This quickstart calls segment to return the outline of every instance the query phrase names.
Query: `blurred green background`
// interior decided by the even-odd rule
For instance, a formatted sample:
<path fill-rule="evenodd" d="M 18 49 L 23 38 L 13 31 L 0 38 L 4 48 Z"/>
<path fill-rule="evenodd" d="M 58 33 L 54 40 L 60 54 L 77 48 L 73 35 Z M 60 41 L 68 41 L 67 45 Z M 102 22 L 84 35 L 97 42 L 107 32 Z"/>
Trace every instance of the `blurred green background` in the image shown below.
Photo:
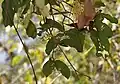
<path fill-rule="evenodd" d="M 51 75 L 46 78 L 42 72 L 42 68 L 45 63 L 49 58 L 45 52 L 45 49 L 48 37 L 43 34 L 41 37 L 36 37 L 38 38 L 33 39 L 27 36 L 25 30 L 20 22 L 19 28 L 18 30 L 22 38 L 27 46 L 29 50 L 30 56 L 34 66 L 38 80 L 38 84 L 120 84 L 120 0 L 102 0 L 106 6 L 104 7 L 98 8 L 104 11 L 103 12 L 111 15 L 116 17 L 118 20 L 118 24 L 111 24 L 109 21 L 105 20 L 103 21 L 106 23 L 112 28 L 113 34 L 112 38 L 109 38 L 111 55 L 112 57 L 107 59 L 107 61 L 101 57 L 96 56 L 96 52 L 95 47 L 91 40 L 89 35 L 86 35 L 84 50 L 82 53 L 77 52 L 74 48 L 68 47 L 62 47 L 70 61 L 76 69 L 78 72 L 79 70 L 80 79 L 77 79 L 76 75 L 75 75 L 74 71 L 63 55 L 60 51 L 59 48 L 55 54 L 55 58 L 60 60 L 67 64 L 71 71 L 71 75 L 69 79 L 67 79 L 63 76 L 62 76 L 60 72 L 56 71 L 54 71 Z M 0 6 L 0 84 L 35 84 L 34 78 L 31 67 L 25 53 L 22 45 L 13 27 L 8 26 L 5 28 L 3 24 L 2 12 L 2 8 Z M 34 14 L 32 18 L 36 25 L 37 27 L 39 20 L 42 18 L 39 16 Z M 61 16 L 56 16 L 56 20 L 61 20 Z M 15 23 L 17 24 L 18 19 L 19 18 L 15 17 Z M 65 6 L 68 10 L 69 11 L 68 5 L 64 4 Z M 57 8 L 60 10 L 63 10 L 62 6 L 61 8 Z M 3 0 L 0 0 L 1 5 Z M 88 77 L 87 76 L 91 76 L 91 79 Z M 70 3 L 71 0 L 69 0 Z M 104 51 L 103 54 L 105 53 Z"/>

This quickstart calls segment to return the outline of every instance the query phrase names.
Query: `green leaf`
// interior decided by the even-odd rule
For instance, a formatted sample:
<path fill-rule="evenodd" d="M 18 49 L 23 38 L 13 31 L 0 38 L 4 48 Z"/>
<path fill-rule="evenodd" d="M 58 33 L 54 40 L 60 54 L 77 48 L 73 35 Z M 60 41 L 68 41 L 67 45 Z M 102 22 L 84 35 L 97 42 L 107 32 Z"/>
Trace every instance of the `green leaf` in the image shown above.
<path fill-rule="evenodd" d="M 46 54 L 48 54 L 49 55 L 51 51 L 55 48 L 56 48 L 58 43 L 56 41 L 58 40 L 54 37 L 52 37 L 48 42 L 46 46 L 46 51 L 45 49 Z"/>
<path fill-rule="evenodd" d="M 95 28 L 97 28 L 97 30 L 100 30 L 102 26 L 102 22 L 104 18 L 103 18 L 101 13 L 99 13 L 95 16 L 94 23 Z"/>
<path fill-rule="evenodd" d="M 66 47 L 68 47 L 71 43 L 72 45 L 72 41 L 70 41 L 70 39 L 63 39 L 62 41 L 61 39 L 60 45 Z"/>
<path fill-rule="evenodd" d="M 112 19 L 114 18 L 110 16 L 110 15 L 102 13 L 98 13 L 96 17 L 95 18 L 94 22 L 95 26 L 97 29 L 98 30 L 93 30 L 89 33 L 91 33 L 91 38 L 93 42 L 96 47 L 97 53 L 99 52 L 97 51 L 101 51 L 105 50 L 109 52 L 110 45 L 108 39 L 109 38 L 113 35 L 112 29 L 107 25 L 106 24 L 102 22 L 104 18 L 106 18 L 112 22 L 116 22 L 116 21 Z"/>
<path fill-rule="evenodd" d="M 97 51 L 100 51 L 101 50 L 99 46 L 100 46 L 99 41 L 98 32 L 94 30 L 91 30 L 90 35 L 91 39 L 93 42 L 95 46 Z"/>
<path fill-rule="evenodd" d="M 99 12 L 97 12 L 94 19 L 97 20 L 103 21 L 104 19 L 103 15 L 100 10 Z"/>
<path fill-rule="evenodd" d="M 103 17 L 110 21 L 112 23 L 116 23 L 117 25 L 118 21 L 117 18 L 110 16 L 112 15 L 102 13 Z"/>
<path fill-rule="evenodd" d="M 107 51 L 109 51 L 110 45 L 108 39 L 104 34 L 102 31 L 100 33 L 99 31 L 99 36 L 100 42 L 103 48 Z"/>
<path fill-rule="evenodd" d="M 54 68 L 54 62 L 51 60 L 48 61 L 44 64 L 42 72 L 43 72 L 46 77 L 48 77 L 52 72 Z"/>
<path fill-rule="evenodd" d="M 102 21 L 98 20 L 95 20 L 95 28 L 96 26 L 97 30 L 100 30 L 102 26 Z"/>
<path fill-rule="evenodd" d="M 97 2 L 96 0 L 94 6 L 98 8 L 100 7 L 104 7 L 105 6 L 103 2 L 101 0 L 97 0 Z"/>
<path fill-rule="evenodd" d="M 46 0 L 35 0 L 35 2 L 36 6 L 40 8 L 41 9 L 43 9 L 45 5 Z"/>
<path fill-rule="evenodd" d="M 85 38 L 84 32 L 82 32 L 76 29 L 71 29 L 67 31 L 66 30 L 66 34 L 65 32 L 66 36 L 68 36 L 68 38 L 62 40 L 60 43 L 62 46 L 67 46 L 74 47 L 78 52 L 82 52 L 83 51 L 83 47 Z"/>
<path fill-rule="evenodd" d="M 8 0 L 10 1 L 8 3 L 7 0 L 4 0 L 2 4 L 2 9 L 3 9 L 2 13 L 3 17 L 3 22 L 5 26 L 5 27 L 9 25 L 11 26 L 15 23 L 13 21 L 15 12 L 14 11 L 12 7 L 12 0 Z"/>
<path fill-rule="evenodd" d="M 52 27 L 55 28 L 56 28 L 61 31 L 64 32 L 64 30 L 63 26 L 59 23 L 51 19 L 47 19 L 46 23 L 42 25 L 41 25 L 44 30 L 46 30 Z"/>
<path fill-rule="evenodd" d="M 104 23 L 102 23 L 102 27 L 101 27 L 100 31 L 91 30 L 90 35 L 91 33 L 91 38 L 93 42 L 96 47 L 97 52 L 100 51 L 105 50 L 109 52 L 110 45 L 108 39 L 109 38 L 111 37 L 113 33 L 112 32 L 111 28 L 109 28 L 109 26 Z"/>
<path fill-rule="evenodd" d="M 66 64 L 59 60 L 56 60 L 55 62 L 55 66 L 57 70 L 61 72 L 63 76 L 64 76 L 68 79 L 70 76 L 70 70 Z"/>
<path fill-rule="evenodd" d="M 26 29 L 26 32 L 28 36 L 34 39 L 37 35 L 37 30 L 35 26 L 31 20 L 30 20 L 28 25 Z"/>
<path fill-rule="evenodd" d="M 104 23 L 103 24 L 102 29 L 104 30 L 101 31 L 103 35 L 109 38 L 113 36 L 113 34 L 112 30 L 109 26 Z"/>

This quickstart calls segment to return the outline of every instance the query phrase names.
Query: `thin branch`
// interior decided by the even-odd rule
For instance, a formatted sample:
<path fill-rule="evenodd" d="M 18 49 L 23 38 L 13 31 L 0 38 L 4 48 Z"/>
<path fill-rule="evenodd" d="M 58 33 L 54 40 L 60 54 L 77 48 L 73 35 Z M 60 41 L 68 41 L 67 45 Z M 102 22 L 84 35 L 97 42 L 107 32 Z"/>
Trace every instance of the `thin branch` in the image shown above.
<path fill-rule="evenodd" d="M 120 34 L 119 34 L 112 36 L 111 39 L 113 39 L 120 38 Z"/>
<path fill-rule="evenodd" d="M 22 44 L 25 52 L 29 61 L 32 68 L 32 69 L 34 76 L 36 84 L 39 84 L 37 82 L 37 78 L 35 72 L 32 62 L 28 53 L 26 49 L 26 47 L 18 31 L 15 25 L 13 24 L 15 30 L 19 39 L 20 39 L 20 41 Z M 12 20 L 7 10 L 6 13 L 12 23 Z M 7 1 L 8 1 L 9 0 L 7 0 Z M 6 3 L 7 3 L 7 2 L 6 1 Z M 7 4 L 6 5 L 7 7 Z"/>
<path fill-rule="evenodd" d="M 22 40 L 22 39 L 16 27 L 14 26 L 16 25 L 13 25 L 16 32 L 23 46 L 25 52 L 29 61 L 31 65 L 34 76 L 36 83 L 37 84 L 39 83 L 37 83 L 37 79 L 36 75 L 35 70 L 30 57 L 28 52 L 26 51 L 26 47 L 23 41 Z"/>
<path fill-rule="evenodd" d="M 35 70 L 30 57 L 28 52 L 26 51 L 26 47 L 23 41 L 22 40 L 22 39 L 16 27 L 14 26 L 16 25 L 13 25 L 16 32 L 23 46 L 25 52 L 29 61 L 31 65 L 34 76 L 36 83 L 37 84 L 39 84 L 37 82 L 37 78 L 35 72 Z"/>

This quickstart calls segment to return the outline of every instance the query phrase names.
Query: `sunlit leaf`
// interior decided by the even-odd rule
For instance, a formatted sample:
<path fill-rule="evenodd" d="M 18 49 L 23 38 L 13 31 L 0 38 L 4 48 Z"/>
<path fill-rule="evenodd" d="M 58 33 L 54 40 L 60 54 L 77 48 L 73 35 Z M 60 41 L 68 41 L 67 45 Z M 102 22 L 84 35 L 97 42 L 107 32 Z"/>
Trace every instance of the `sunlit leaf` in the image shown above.
<path fill-rule="evenodd" d="M 44 57 L 43 52 L 42 52 L 38 49 L 33 51 L 35 52 L 35 55 L 36 56 L 39 63 L 42 64 L 42 63 L 44 59 Z"/>
<path fill-rule="evenodd" d="M 35 26 L 31 20 L 30 20 L 28 25 L 26 29 L 26 32 L 28 36 L 34 39 L 37 35 L 37 30 Z"/>
<path fill-rule="evenodd" d="M 15 56 L 12 60 L 12 66 L 14 66 L 18 64 L 21 60 L 23 57 L 21 56 Z"/>
<path fill-rule="evenodd" d="M 56 69 L 61 72 L 63 76 L 64 76 L 68 79 L 70 76 L 70 70 L 66 64 L 59 60 L 56 60 L 55 63 Z"/>
<path fill-rule="evenodd" d="M 32 76 L 29 71 L 27 72 L 26 72 L 25 76 L 24 80 L 25 78 L 25 82 L 26 80 L 29 84 L 33 84 L 33 80 Z"/>
<path fill-rule="evenodd" d="M 53 61 L 50 60 L 48 61 L 44 64 L 42 72 L 43 72 L 46 77 L 48 77 L 52 72 L 54 68 L 54 64 Z"/>
<path fill-rule="evenodd" d="M 48 17 L 49 15 L 49 8 L 46 6 L 42 7 L 44 8 L 39 9 L 42 16 L 43 15 L 44 17 Z"/>
<path fill-rule="evenodd" d="M 35 0 L 36 6 L 40 8 L 41 10 L 45 5 L 46 0 Z"/>

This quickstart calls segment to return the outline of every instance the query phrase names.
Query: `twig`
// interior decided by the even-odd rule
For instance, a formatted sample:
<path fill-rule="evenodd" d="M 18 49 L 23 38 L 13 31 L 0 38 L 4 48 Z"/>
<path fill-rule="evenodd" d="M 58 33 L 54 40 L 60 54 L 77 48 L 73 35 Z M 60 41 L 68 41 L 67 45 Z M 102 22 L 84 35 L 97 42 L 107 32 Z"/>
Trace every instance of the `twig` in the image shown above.
<path fill-rule="evenodd" d="M 63 15 L 65 17 L 69 19 L 74 23 L 74 21 L 69 17 L 63 14 L 65 13 L 61 12 L 58 10 L 52 7 L 52 9 L 56 10 L 57 11 Z"/>
<path fill-rule="evenodd" d="M 113 71 L 115 70 L 114 66 L 112 64 L 108 59 L 103 56 L 102 57 L 109 65 Z"/>
<path fill-rule="evenodd" d="M 67 14 L 72 12 L 65 11 L 67 12 L 55 13 L 52 15 L 58 15 L 62 13 L 63 14 Z"/>
<path fill-rule="evenodd" d="M 115 39 L 120 37 L 120 34 L 119 34 L 112 36 L 111 39 Z"/>
<path fill-rule="evenodd" d="M 70 7 L 74 7 L 72 5 L 63 0 L 63 2 L 70 6 Z"/>
<path fill-rule="evenodd" d="M 79 79 L 79 77 L 77 71 L 72 64 L 65 53 L 59 45 L 58 46 L 59 48 L 67 60 L 68 62 L 75 72 L 75 73 Z"/>
<path fill-rule="evenodd" d="M 69 60 L 67 56 L 60 46 L 58 45 L 59 48 L 67 60 L 68 62 L 75 72 L 75 73 L 79 79 L 79 75 L 77 74 L 80 74 L 74 67 L 70 61 Z M 81 75 L 88 77 L 89 79 L 93 79 L 89 76 L 84 74 Z"/>

